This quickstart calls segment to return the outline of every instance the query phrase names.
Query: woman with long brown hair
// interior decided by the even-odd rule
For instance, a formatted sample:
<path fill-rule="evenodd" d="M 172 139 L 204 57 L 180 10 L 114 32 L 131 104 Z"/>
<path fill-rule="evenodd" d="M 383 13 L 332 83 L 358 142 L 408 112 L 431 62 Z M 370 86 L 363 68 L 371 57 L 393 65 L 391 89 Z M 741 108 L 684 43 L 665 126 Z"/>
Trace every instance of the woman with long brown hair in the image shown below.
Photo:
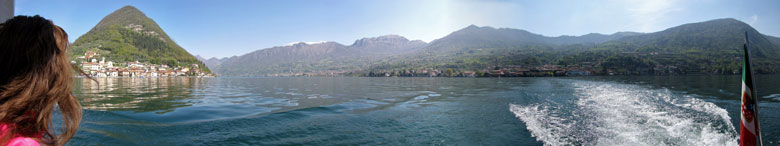
<path fill-rule="evenodd" d="M 73 70 L 68 60 L 69 52 L 68 47 L 69 45 L 67 35 L 63 29 L 42 17 L 37 16 L 17 16 L 0 25 L 0 145 L 64 145 L 76 132 L 81 120 L 81 107 L 77 99 L 72 95 L 73 81 Z M 55 108 L 59 108 L 62 116 L 62 123 L 61 132 L 57 133 L 52 125 L 52 117 Z"/>

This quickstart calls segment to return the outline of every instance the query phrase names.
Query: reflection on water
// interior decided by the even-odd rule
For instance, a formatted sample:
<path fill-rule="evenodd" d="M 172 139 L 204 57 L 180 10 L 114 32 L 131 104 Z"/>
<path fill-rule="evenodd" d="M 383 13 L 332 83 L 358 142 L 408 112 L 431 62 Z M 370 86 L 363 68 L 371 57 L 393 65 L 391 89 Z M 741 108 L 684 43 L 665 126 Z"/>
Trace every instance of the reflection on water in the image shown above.
<path fill-rule="evenodd" d="M 74 93 L 79 99 L 84 109 L 108 111 L 129 111 L 142 112 L 157 111 L 160 113 L 168 112 L 175 108 L 183 107 L 192 105 L 191 102 L 178 100 L 194 98 L 191 94 L 193 90 L 201 89 L 203 84 L 207 83 L 209 79 L 193 78 L 99 78 L 95 81 L 87 79 L 79 79 L 76 83 L 76 89 Z"/>

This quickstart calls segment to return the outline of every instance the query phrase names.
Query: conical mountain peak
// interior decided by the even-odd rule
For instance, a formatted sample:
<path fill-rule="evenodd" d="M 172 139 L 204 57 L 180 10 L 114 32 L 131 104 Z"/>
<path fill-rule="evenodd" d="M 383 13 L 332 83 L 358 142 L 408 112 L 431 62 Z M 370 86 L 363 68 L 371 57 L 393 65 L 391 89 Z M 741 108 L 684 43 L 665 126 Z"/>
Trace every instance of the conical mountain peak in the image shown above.
<path fill-rule="evenodd" d="M 106 16 L 88 32 L 80 37 L 73 43 L 74 55 L 83 55 L 86 51 L 97 52 L 108 60 L 119 62 L 139 61 L 154 64 L 165 64 L 172 66 L 194 67 L 196 65 L 203 66 L 203 64 L 172 40 L 155 21 L 148 17 L 138 9 L 132 6 L 124 6 Z M 207 71 L 207 68 L 201 68 Z"/>
<path fill-rule="evenodd" d="M 115 25 L 123 26 L 131 24 L 144 25 L 142 24 L 150 25 L 154 25 L 146 27 L 155 27 L 159 28 L 155 22 L 149 18 L 142 12 L 138 9 L 132 6 L 127 5 L 113 12 L 102 19 L 92 30 L 99 29 L 103 29 Z"/>

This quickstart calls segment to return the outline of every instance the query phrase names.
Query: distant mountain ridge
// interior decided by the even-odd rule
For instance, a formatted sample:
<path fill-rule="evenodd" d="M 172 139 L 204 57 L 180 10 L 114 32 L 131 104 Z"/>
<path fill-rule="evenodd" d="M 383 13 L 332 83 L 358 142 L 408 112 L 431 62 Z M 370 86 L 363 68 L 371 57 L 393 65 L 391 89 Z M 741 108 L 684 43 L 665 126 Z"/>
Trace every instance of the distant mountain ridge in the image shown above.
<path fill-rule="evenodd" d="M 229 58 L 217 59 L 221 62 L 215 70 L 221 74 L 228 75 L 261 75 L 306 72 L 320 72 L 362 69 L 376 59 L 405 52 L 425 45 L 427 43 L 417 40 L 409 40 L 403 37 L 396 35 L 387 35 L 376 37 L 356 40 L 354 44 L 347 46 L 334 42 L 328 42 L 310 43 L 298 42 L 282 46 L 278 46 L 255 51 L 239 56 Z"/>
<path fill-rule="evenodd" d="M 442 38 L 432 41 L 428 47 L 429 48 L 439 48 L 451 46 L 466 47 L 479 47 L 483 46 L 498 47 L 507 47 L 533 45 L 539 45 L 556 46 L 578 44 L 596 44 L 628 36 L 640 35 L 642 33 L 628 32 L 621 32 L 608 35 L 593 33 L 580 36 L 567 36 L 549 37 L 529 32 L 525 30 L 508 28 L 495 28 L 487 26 L 481 27 L 475 25 L 471 25 L 467 27 L 454 32 Z"/>
<path fill-rule="evenodd" d="M 218 68 L 222 63 L 228 59 L 229 59 L 228 57 L 220 58 L 213 57 L 208 59 L 201 57 L 203 56 L 196 55 L 195 58 L 202 62 L 207 66 L 210 68 Z"/>
<path fill-rule="evenodd" d="M 355 51 L 362 51 L 367 53 L 380 54 L 393 54 L 400 53 L 426 45 L 426 43 L 420 40 L 408 40 L 407 38 L 397 35 L 387 35 L 383 36 L 367 38 L 363 38 L 355 41 L 349 48 Z"/>
<path fill-rule="evenodd" d="M 653 74 L 682 74 L 700 72 L 722 74 L 735 74 L 739 72 L 745 31 L 750 38 L 752 53 L 756 56 L 755 61 L 759 65 L 758 72 L 765 73 L 780 73 L 780 60 L 777 56 L 779 45 L 770 42 L 771 37 L 766 37 L 747 24 L 735 19 L 728 18 L 685 24 L 654 33 L 632 33 L 622 36 L 576 44 L 560 43 L 560 37 L 543 37 L 522 30 L 512 29 L 495 29 L 488 27 L 482 27 L 470 26 L 433 42 L 418 53 L 407 56 L 399 56 L 389 61 L 374 65 L 370 71 L 405 70 L 418 70 L 426 68 L 450 68 L 467 71 L 485 71 L 489 68 L 504 66 L 530 68 L 543 65 L 576 66 L 588 66 L 592 72 L 602 73 L 613 72 L 617 74 L 639 74 L 643 72 Z"/>
<path fill-rule="evenodd" d="M 75 56 L 82 55 L 87 51 L 97 52 L 108 60 L 119 62 L 127 62 L 136 61 L 147 62 L 155 64 L 165 64 L 171 66 L 182 66 L 189 67 L 193 64 L 200 66 L 204 71 L 209 72 L 209 68 L 172 40 L 159 26 L 155 21 L 147 17 L 143 12 L 132 6 L 124 6 L 105 17 L 89 31 L 85 34 L 81 36 L 73 43 L 74 53 Z"/>
<path fill-rule="evenodd" d="M 347 46 L 332 42 L 327 42 L 328 45 L 297 43 L 287 46 L 280 46 L 259 50 L 232 58 L 212 59 L 200 59 L 205 62 L 212 60 L 220 64 L 213 63 L 209 67 L 216 68 L 217 73 L 228 75 L 262 75 L 279 73 L 302 72 L 317 72 L 343 70 L 353 71 L 364 69 L 369 65 L 387 59 L 387 57 L 414 53 L 432 44 L 447 41 L 459 41 L 438 39 L 429 44 L 419 40 L 409 40 L 402 36 L 396 35 L 385 35 L 382 36 L 358 39 L 352 45 Z M 563 45 L 585 43 L 596 44 L 626 36 L 640 35 L 642 33 L 621 32 L 610 35 L 606 35 L 593 33 L 581 36 L 570 36 L 548 37 L 532 33 L 522 30 L 505 28 L 497 29 L 490 27 L 479 27 L 471 25 L 448 36 L 457 36 L 459 31 L 466 36 L 474 36 L 468 33 L 475 33 L 487 35 L 482 41 L 494 42 L 498 39 L 491 39 L 488 35 L 505 30 L 511 31 L 503 34 L 504 42 L 523 41 L 527 39 L 534 40 L 542 40 L 543 45 Z M 505 46 L 519 45 L 524 43 L 513 43 Z M 473 44 L 484 44 L 482 43 L 469 43 Z"/>
<path fill-rule="evenodd" d="M 586 66 L 596 73 L 638 74 L 644 72 L 659 74 L 701 72 L 728 74 L 738 72 L 741 53 L 741 46 L 744 41 L 744 32 L 748 32 L 753 52 L 761 67 L 757 68 L 759 73 L 771 73 L 780 72 L 779 43 L 780 39 L 762 34 L 747 24 L 738 20 L 728 18 L 695 23 L 684 24 L 661 31 L 651 33 L 619 32 L 608 35 L 592 33 L 580 36 L 567 36 L 549 37 L 518 29 L 469 26 L 429 43 L 418 41 L 411 41 L 401 36 L 393 35 L 359 39 L 349 46 L 342 45 L 334 42 L 319 44 L 300 44 L 262 49 L 254 52 L 224 60 L 219 67 L 218 73 L 226 75 L 252 76 L 317 74 L 322 72 L 351 73 L 365 74 L 369 72 L 398 72 L 430 69 L 453 69 L 457 71 L 486 71 L 500 67 L 531 67 L 545 65 L 572 66 Z"/>

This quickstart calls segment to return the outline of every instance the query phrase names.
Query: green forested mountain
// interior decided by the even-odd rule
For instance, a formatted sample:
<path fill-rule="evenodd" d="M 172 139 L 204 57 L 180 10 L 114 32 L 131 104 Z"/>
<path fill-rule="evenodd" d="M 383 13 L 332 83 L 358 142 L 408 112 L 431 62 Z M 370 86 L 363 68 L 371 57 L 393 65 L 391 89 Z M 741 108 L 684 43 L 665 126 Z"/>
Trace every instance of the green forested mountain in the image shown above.
<path fill-rule="evenodd" d="M 613 72 L 619 74 L 683 74 L 696 73 L 719 74 L 738 74 L 741 66 L 742 47 L 745 31 L 750 38 L 756 70 L 760 73 L 780 73 L 780 57 L 778 57 L 778 44 L 772 42 L 772 37 L 767 38 L 747 24 L 734 19 L 718 19 L 709 21 L 682 25 L 658 32 L 645 34 L 633 33 L 629 35 L 614 36 L 612 40 L 590 42 L 554 43 L 562 37 L 545 37 L 514 29 L 499 29 L 470 26 L 430 43 L 431 44 L 416 53 L 392 57 L 383 62 L 373 65 L 369 72 L 393 72 L 434 68 L 439 70 L 450 69 L 457 71 L 485 71 L 505 67 L 513 67 L 532 68 L 545 65 L 556 65 L 562 67 L 574 67 L 604 74 Z"/>
<path fill-rule="evenodd" d="M 159 27 L 155 21 L 149 18 L 139 10 L 132 6 L 126 6 L 117 10 L 105 17 L 87 33 L 81 36 L 73 43 L 74 55 L 84 55 L 84 52 L 89 51 L 97 52 L 108 60 L 119 62 L 125 62 L 138 61 L 156 64 L 166 64 L 170 66 L 183 66 L 188 67 L 194 64 L 198 64 L 202 70 L 209 72 L 209 69 L 200 61 L 176 43 Z"/>
<path fill-rule="evenodd" d="M 766 35 L 765 36 L 765 37 L 773 42 L 778 45 L 780 45 L 780 38 L 772 36 Z"/>
<path fill-rule="evenodd" d="M 557 47 L 576 44 L 596 44 L 628 36 L 640 35 L 642 33 L 628 32 L 621 32 L 610 35 L 606 35 L 594 33 L 581 36 L 569 36 L 549 37 L 529 32 L 524 30 L 508 28 L 495 28 L 487 26 L 483 27 L 479 27 L 471 24 L 470 26 L 454 32 L 442 38 L 433 41 L 425 49 L 430 51 L 439 50 L 444 50 L 468 48 L 514 48 L 530 46 L 536 46 Z"/>
<path fill-rule="evenodd" d="M 750 39 L 750 45 L 757 72 L 764 73 L 780 73 L 780 51 L 780 47 L 753 28 L 744 22 L 728 18 L 730 19 L 719 19 L 696 23 L 685 24 L 658 32 L 642 35 L 626 37 L 613 41 L 604 43 L 595 48 L 587 49 L 583 51 L 572 51 L 568 57 L 575 58 L 583 55 L 577 53 L 585 52 L 601 54 L 606 59 L 598 59 L 590 60 L 601 62 L 604 68 L 616 68 L 630 70 L 638 68 L 653 68 L 657 66 L 668 66 L 679 68 L 681 72 L 699 72 L 721 74 L 737 74 L 741 66 L 741 58 L 743 54 L 742 46 L 745 41 L 745 31 Z M 576 60 L 567 61 L 573 63 L 578 61 Z"/>
<path fill-rule="evenodd" d="M 602 46 L 617 49 L 635 51 L 660 51 L 672 53 L 678 53 L 696 51 L 711 53 L 730 53 L 736 51 L 741 51 L 740 47 L 744 42 L 745 32 L 747 32 L 751 42 L 754 53 L 758 57 L 764 57 L 777 56 L 777 50 L 773 43 L 749 25 L 735 19 L 719 19 L 709 21 L 682 25 L 651 34 L 627 37 L 612 42 L 606 43 Z"/>

